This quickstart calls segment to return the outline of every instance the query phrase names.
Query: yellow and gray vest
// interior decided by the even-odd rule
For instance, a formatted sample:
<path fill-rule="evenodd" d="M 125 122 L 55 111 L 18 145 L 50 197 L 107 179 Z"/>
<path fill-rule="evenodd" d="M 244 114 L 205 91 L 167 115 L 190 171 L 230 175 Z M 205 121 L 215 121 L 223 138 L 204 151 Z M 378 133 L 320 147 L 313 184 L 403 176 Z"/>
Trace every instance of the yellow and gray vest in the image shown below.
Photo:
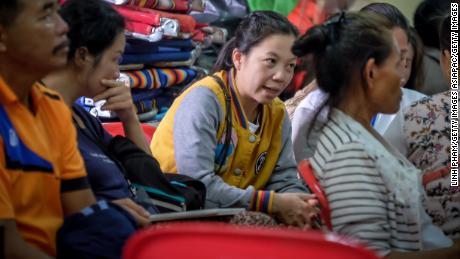
<path fill-rule="evenodd" d="M 189 175 L 204 182 L 207 187 L 207 194 L 206 207 L 248 207 L 253 210 L 264 211 L 270 211 L 273 196 L 273 192 L 266 191 L 287 192 L 306 192 L 306 189 L 298 178 L 291 140 L 291 126 L 283 102 L 276 98 L 271 104 L 262 105 L 258 131 L 254 134 L 250 133 L 247 120 L 239 100 L 238 92 L 231 72 L 222 71 L 215 74 L 224 80 L 231 97 L 232 119 L 232 130 L 231 143 L 224 164 L 219 174 L 214 173 L 219 163 L 218 157 L 225 141 L 225 99 L 221 88 L 213 78 L 207 77 L 193 84 L 176 99 L 157 129 L 151 143 L 151 152 L 159 162 L 164 172 L 176 172 Z"/>

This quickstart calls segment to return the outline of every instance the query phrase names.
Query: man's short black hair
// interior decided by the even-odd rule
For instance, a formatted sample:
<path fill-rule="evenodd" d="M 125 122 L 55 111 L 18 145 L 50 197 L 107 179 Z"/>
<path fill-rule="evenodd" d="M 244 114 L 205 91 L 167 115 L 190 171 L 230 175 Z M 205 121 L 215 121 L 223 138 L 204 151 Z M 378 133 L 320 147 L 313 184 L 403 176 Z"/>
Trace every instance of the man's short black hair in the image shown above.
<path fill-rule="evenodd" d="M 0 3 L 0 25 L 8 26 L 8 25 L 12 24 L 18 15 L 21 9 L 21 5 L 20 0 L 1 0 Z"/>
<path fill-rule="evenodd" d="M 443 20 L 449 13 L 450 7 L 450 1 L 446 0 L 423 0 L 417 8 L 414 17 L 414 26 L 421 38 L 425 46 L 431 47 L 439 49 L 439 38 L 435 36 L 439 35 L 440 27 Z"/>

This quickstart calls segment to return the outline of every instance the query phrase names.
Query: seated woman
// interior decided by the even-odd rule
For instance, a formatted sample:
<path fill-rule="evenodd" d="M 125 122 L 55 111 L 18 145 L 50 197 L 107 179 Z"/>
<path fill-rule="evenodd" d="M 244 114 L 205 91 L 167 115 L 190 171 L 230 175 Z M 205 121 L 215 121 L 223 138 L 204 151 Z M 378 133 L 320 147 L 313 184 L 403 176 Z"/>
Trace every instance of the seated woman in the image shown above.
<path fill-rule="evenodd" d="M 293 51 L 298 57 L 313 53 L 317 81 L 320 88 L 329 95 L 327 102 L 330 112 L 325 123 L 321 129 L 316 151 L 311 160 L 316 176 L 324 190 L 330 206 L 333 230 L 341 234 L 353 236 L 363 241 L 380 255 L 390 258 L 454 258 L 460 254 L 460 242 L 454 243 L 444 235 L 441 230 L 432 224 L 422 205 L 422 199 L 425 195 L 419 179 L 419 171 L 387 143 L 372 127 L 371 120 L 378 113 L 393 113 L 398 110 L 401 97 L 401 52 L 392 33 L 390 24 L 381 17 L 373 16 L 361 13 L 343 15 L 325 24 L 312 28 L 294 44 Z"/>
<path fill-rule="evenodd" d="M 132 200 L 133 196 L 120 168 L 112 159 L 108 157 L 101 146 L 108 145 L 112 137 L 103 128 L 98 120 L 79 106 L 73 104 L 79 96 L 86 96 L 98 100 L 107 99 L 103 109 L 115 111 L 122 122 L 127 137 L 148 153 L 151 153 L 135 112 L 129 88 L 116 81 L 119 75 L 118 62 L 124 50 L 125 44 L 124 28 L 125 24 L 123 17 L 116 12 L 109 4 L 98 0 L 68 0 L 60 10 L 60 14 L 70 27 L 68 35 L 70 42 L 68 58 L 68 64 L 62 69 L 51 74 L 42 80 L 45 84 L 61 93 L 68 106 L 72 108 L 74 121 L 78 134 L 78 145 L 84 160 L 91 187 L 97 199 L 106 199 L 118 204 L 125 208 L 136 220 L 139 225 L 148 224 L 148 212 Z M 154 212 L 153 206 L 146 208 Z"/>
<path fill-rule="evenodd" d="M 326 107 L 318 117 L 317 124 L 313 126 L 314 116 L 318 110 L 322 108 L 328 95 L 319 88 L 309 93 L 299 104 L 294 114 L 292 121 L 292 125 L 293 129 L 292 136 L 296 161 L 298 162 L 307 157 L 311 157 L 314 153 L 318 136 L 318 129 L 325 120 L 328 112 Z M 401 84 L 403 88 L 408 80 L 420 75 L 420 66 L 412 66 L 411 61 L 412 61 L 410 45 L 408 39 L 411 35 L 409 32 L 409 26 L 407 20 L 401 12 L 395 7 L 387 3 L 373 3 L 361 8 L 361 12 L 382 16 L 390 21 L 392 28 L 392 32 L 403 55 L 403 60 L 401 68 L 402 77 Z M 402 97 L 400 103 L 400 108 L 396 114 L 378 114 L 373 118 L 372 123 L 375 130 L 381 134 L 385 132 L 388 126 L 397 114 L 401 113 L 403 108 L 408 106 L 413 102 L 424 97 L 424 95 L 412 89 L 402 88 Z M 309 134 L 308 140 L 304 137 Z"/>
<path fill-rule="evenodd" d="M 286 224 L 302 227 L 308 226 L 311 218 L 317 213 L 314 207 L 316 201 L 299 179 L 292 151 L 290 122 L 283 104 L 277 97 L 288 85 L 293 75 L 296 59 L 291 50 L 292 45 L 297 36 L 297 29 L 284 17 L 271 11 L 258 11 L 250 14 L 239 24 L 234 37 L 222 48 L 214 69 L 216 78 L 209 76 L 195 83 L 177 98 L 157 129 L 151 143 L 151 150 L 155 158 L 159 161 L 163 171 L 189 175 L 205 183 L 207 189 L 206 208 L 244 207 L 249 210 L 265 212 L 274 215 Z"/>
<path fill-rule="evenodd" d="M 423 172 L 424 185 L 428 196 L 425 206 L 429 215 L 433 218 L 434 223 L 442 228 L 446 235 L 452 238 L 460 238 L 460 188 L 451 186 L 450 169 L 440 174 L 438 170 L 451 165 L 451 149 L 450 144 L 451 130 L 449 117 L 451 113 L 450 90 L 445 92 L 421 99 L 405 110 L 390 126 L 384 137 L 416 166 Z M 450 15 L 442 23 L 440 38 L 441 50 L 440 64 L 447 82 L 451 81 L 450 71 L 451 67 L 451 56 L 450 52 L 451 46 Z M 404 134 L 398 134 L 402 130 Z"/>

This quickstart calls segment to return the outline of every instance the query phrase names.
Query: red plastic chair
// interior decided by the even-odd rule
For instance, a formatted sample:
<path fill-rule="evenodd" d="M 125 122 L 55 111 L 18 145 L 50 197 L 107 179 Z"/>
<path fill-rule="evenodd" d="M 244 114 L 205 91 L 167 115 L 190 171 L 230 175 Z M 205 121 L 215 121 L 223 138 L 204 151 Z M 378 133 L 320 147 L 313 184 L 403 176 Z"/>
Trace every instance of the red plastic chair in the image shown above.
<path fill-rule="evenodd" d="M 315 231 L 308 232 L 299 230 L 245 227 L 219 223 L 189 222 L 185 223 L 174 223 L 155 226 L 139 231 L 128 240 L 123 250 L 123 258 L 128 259 L 180 258 L 198 258 L 202 259 L 227 258 L 249 259 L 256 258 L 287 258 L 292 259 L 299 258 L 332 259 L 336 258 L 345 259 L 374 259 L 378 258 L 373 252 L 362 247 L 355 242 L 333 234 L 325 234 Z"/>
<path fill-rule="evenodd" d="M 125 136 L 124 130 L 121 122 L 111 122 L 109 123 L 104 123 L 102 124 L 105 130 L 109 132 L 112 136 L 121 135 L 121 136 Z M 157 128 L 153 126 L 148 124 L 141 123 L 141 126 L 143 130 L 149 144 L 151 140 L 156 129 Z"/>
<path fill-rule="evenodd" d="M 323 221 L 326 225 L 329 230 L 332 231 L 332 226 L 330 214 L 331 214 L 330 209 L 327 198 L 324 192 L 316 178 L 314 174 L 314 171 L 308 159 L 304 159 L 299 163 L 298 168 L 300 174 L 310 188 L 316 196 L 321 207 L 320 215 Z"/>

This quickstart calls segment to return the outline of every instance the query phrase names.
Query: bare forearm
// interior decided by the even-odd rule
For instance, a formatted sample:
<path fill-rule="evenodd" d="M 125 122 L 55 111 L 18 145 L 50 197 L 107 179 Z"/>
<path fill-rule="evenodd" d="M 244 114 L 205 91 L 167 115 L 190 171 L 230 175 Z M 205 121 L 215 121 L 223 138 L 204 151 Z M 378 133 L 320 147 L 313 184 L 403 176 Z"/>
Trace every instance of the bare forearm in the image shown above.
<path fill-rule="evenodd" d="M 13 259 L 19 258 L 22 259 L 48 259 L 53 258 L 38 249 L 30 245 L 24 241 L 17 231 L 16 224 L 14 220 L 7 220 L 3 221 L 0 221 L 0 235 L 3 235 L 4 244 L 5 250 L 0 252 L 0 258 Z"/>
<path fill-rule="evenodd" d="M 67 192 L 61 194 L 62 204 L 65 216 L 67 216 L 78 212 L 84 208 L 96 203 L 96 200 L 91 190 L 89 189 L 85 189 L 83 190 L 82 190 Z"/>
<path fill-rule="evenodd" d="M 147 153 L 151 155 L 151 152 L 143 131 L 141 125 L 134 112 L 134 115 L 128 119 L 128 118 L 123 121 L 122 120 L 124 130 L 126 137 L 130 139 L 132 141 L 140 148 Z"/>

